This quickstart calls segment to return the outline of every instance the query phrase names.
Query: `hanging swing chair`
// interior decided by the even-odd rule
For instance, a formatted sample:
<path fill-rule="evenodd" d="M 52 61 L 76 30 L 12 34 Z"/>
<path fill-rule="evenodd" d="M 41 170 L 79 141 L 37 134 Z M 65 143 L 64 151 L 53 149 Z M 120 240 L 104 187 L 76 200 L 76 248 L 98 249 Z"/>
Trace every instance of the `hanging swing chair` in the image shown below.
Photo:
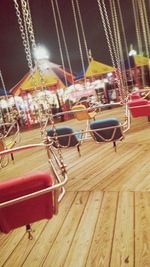
<path fill-rule="evenodd" d="M 4 233 L 8 233 L 14 229 L 25 225 L 27 230 L 29 239 L 32 239 L 31 228 L 30 224 L 37 221 L 44 219 L 51 219 L 53 215 L 58 213 L 58 205 L 65 193 L 64 186 L 68 179 L 65 168 L 63 162 L 59 160 L 57 156 L 51 148 L 51 143 L 43 144 L 38 144 L 28 145 L 7 150 L 0 152 L 1 157 L 8 155 L 12 153 L 21 152 L 25 150 L 29 150 L 37 148 L 46 150 L 48 157 L 48 161 L 51 168 L 51 172 L 43 172 L 29 173 L 25 175 L 14 178 L 4 182 L 0 183 L 0 231 Z"/>
<path fill-rule="evenodd" d="M 54 129 L 47 129 L 47 135 L 52 143 L 53 141 L 53 145 L 56 149 L 59 145 L 60 148 L 64 148 L 77 147 L 77 150 L 79 154 L 79 156 L 81 155 L 80 152 L 80 148 L 82 141 L 82 132 L 76 133 L 74 131 L 71 127 L 67 126 L 61 126 Z M 56 139 L 57 137 L 57 141 Z"/>
<path fill-rule="evenodd" d="M 150 121 L 150 99 L 149 101 L 150 90 L 144 90 L 144 89 L 132 93 L 131 95 L 130 93 L 129 99 L 127 104 L 130 111 L 132 115 L 132 117 L 143 117 L 147 116 L 148 117 L 148 121 Z"/>
<path fill-rule="evenodd" d="M 109 142 L 113 142 L 113 145 L 116 152 L 116 141 L 122 141 L 124 137 L 123 132 L 123 128 L 122 126 L 116 118 L 106 118 L 108 119 L 98 120 L 90 123 L 90 127 L 91 131 L 90 130 L 91 135 L 95 141 L 96 143 Z"/>
<path fill-rule="evenodd" d="M 0 152 L 11 149 L 20 141 L 20 130 L 19 125 L 17 121 L 13 121 L 12 123 L 4 123 L 0 125 L 1 132 L 0 141 Z M 4 156 L 0 156 L 0 167 L 6 167 L 9 161 L 9 156 L 7 155 L 2 155 Z M 10 153 L 12 161 L 14 161 L 14 158 L 13 153 Z"/>

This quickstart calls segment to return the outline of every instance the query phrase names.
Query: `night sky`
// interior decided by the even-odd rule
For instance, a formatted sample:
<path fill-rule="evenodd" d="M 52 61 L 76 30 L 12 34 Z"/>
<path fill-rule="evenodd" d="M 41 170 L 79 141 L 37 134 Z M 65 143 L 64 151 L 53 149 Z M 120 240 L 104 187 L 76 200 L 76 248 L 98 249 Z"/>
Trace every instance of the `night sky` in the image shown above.
<path fill-rule="evenodd" d="M 2 72 L 5 83 L 7 89 L 9 89 L 17 83 L 28 71 L 28 65 L 26 59 L 21 37 L 20 34 L 16 15 L 14 7 L 13 0 L 0 0 L 0 68 Z M 50 54 L 50 61 L 58 64 L 62 64 L 59 49 L 52 9 L 51 2 L 50 0 L 29 0 L 33 23 L 35 37 L 36 43 L 44 45 L 48 50 Z M 92 52 L 93 58 L 98 61 L 101 61 L 102 63 L 112 65 L 102 24 L 97 3 L 97 0 L 79 0 L 79 4 L 86 38 L 88 47 Z M 81 61 L 77 38 L 74 20 L 71 3 L 71 0 L 58 0 L 60 10 L 70 58 L 73 71 L 78 74 L 82 69 Z M 133 17 L 131 0 L 120 0 L 120 3 L 123 15 L 124 24 L 128 46 L 132 43 L 136 50 L 136 42 L 135 27 Z M 85 49 L 83 44 L 82 46 L 83 54 L 85 54 Z M 108 9 L 108 0 L 105 1 Z M 85 56 L 85 64 L 87 63 Z M 148 3 L 149 0 L 144 0 Z"/>

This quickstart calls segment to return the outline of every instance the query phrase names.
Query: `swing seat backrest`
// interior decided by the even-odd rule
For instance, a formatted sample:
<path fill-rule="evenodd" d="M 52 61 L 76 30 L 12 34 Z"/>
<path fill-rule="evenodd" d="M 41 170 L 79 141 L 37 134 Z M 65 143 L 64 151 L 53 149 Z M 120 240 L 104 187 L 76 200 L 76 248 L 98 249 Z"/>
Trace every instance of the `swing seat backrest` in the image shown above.
<path fill-rule="evenodd" d="M 80 144 L 81 135 L 74 134 L 74 130 L 70 127 L 66 126 L 64 126 L 56 128 L 57 138 L 58 136 L 58 141 L 61 147 L 71 147 L 76 146 Z M 54 130 L 50 129 L 49 130 L 48 128 L 47 133 L 48 136 L 53 138 L 54 136 Z M 54 146 L 56 146 L 55 142 L 54 141 Z"/>
<path fill-rule="evenodd" d="M 139 92 L 133 92 L 130 96 L 130 100 L 134 100 L 142 98 L 141 97 Z"/>
<path fill-rule="evenodd" d="M 135 117 L 150 116 L 150 101 L 146 100 L 148 99 L 139 98 L 141 99 L 132 100 L 128 101 L 128 107 L 131 112 L 132 116 Z"/>
<path fill-rule="evenodd" d="M 77 110 L 77 112 L 74 112 L 74 116 L 77 120 L 81 121 L 82 120 L 88 120 L 95 119 L 96 113 L 97 112 L 89 112 L 87 111 L 85 106 L 81 104 L 82 105 L 77 105 L 72 107 L 73 112 L 74 111 Z M 81 113 L 80 111 L 81 109 Z"/>
<path fill-rule="evenodd" d="M 118 120 L 114 118 L 109 118 L 107 119 L 97 120 L 93 122 L 90 123 L 90 129 L 92 130 L 91 134 L 95 141 L 99 143 L 102 142 L 107 142 L 111 141 L 122 140 L 123 138 L 122 128 Z"/>
<path fill-rule="evenodd" d="M 13 229 L 38 221 L 42 219 L 51 219 L 54 213 L 53 195 L 53 191 L 49 192 L 38 196 L 35 196 L 29 199 L 25 199 L 20 202 L 14 203 L 10 205 L 4 207 L 0 207 L 0 231 L 6 233 L 7 233 Z M 0 203 L 15 199 L 19 197 L 33 193 L 46 188 L 52 186 L 52 179 L 48 173 L 38 173 L 36 174 L 31 174 L 0 183 Z"/>
<path fill-rule="evenodd" d="M 0 152 L 4 151 L 5 149 L 5 145 L 3 139 L 4 138 L 0 138 Z"/>

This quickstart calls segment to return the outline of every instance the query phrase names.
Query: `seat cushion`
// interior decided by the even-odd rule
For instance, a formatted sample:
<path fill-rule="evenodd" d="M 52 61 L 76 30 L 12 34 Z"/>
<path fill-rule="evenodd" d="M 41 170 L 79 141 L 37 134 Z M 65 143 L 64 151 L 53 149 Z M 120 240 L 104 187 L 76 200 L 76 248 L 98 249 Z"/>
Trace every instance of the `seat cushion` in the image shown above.
<path fill-rule="evenodd" d="M 106 118 L 108 119 L 97 120 L 93 122 L 90 123 L 90 130 L 96 130 L 92 132 L 92 135 L 97 142 L 103 142 L 108 141 L 121 140 L 123 137 L 122 130 L 119 121 L 115 118 Z M 110 129 L 106 129 L 110 127 L 114 127 Z M 118 126 L 117 128 L 115 127 Z"/>
<path fill-rule="evenodd" d="M 42 219 L 48 219 L 52 217 L 54 212 L 53 201 L 53 191 L 48 193 L 25 200 L 19 203 L 15 203 L 9 206 L 3 207 L 0 208 L 0 231 L 7 233 L 11 230 L 18 227 L 29 224 Z M 48 173 L 38 173 L 34 174 L 31 174 L 0 183 L 0 203 L 32 193 L 41 190 L 50 186 L 52 186 L 52 179 Z"/>
<path fill-rule="evenodd" d="M 72 128 L 68 126 L 65 126 L 61 127 L 57 127 L 56 130 L 57 135 L 60 146 L 65 147 L 72 146 L 76 146 L 79 142 L 78 138 L 75 134 L 70 136 L 69 135 L 69 134 L 73 134 L 74 132 Z M 48 129 L 47 131 L 47 135 L 50 137 L 54 137 L 54 130 L 52 129 Z M 58 137 L 62 135 L 66 135 L 68 136 Z M 54 142 L 54 146 L 56 147 L 56 145 Z"/>
<path fill-rule="evenodd" d="M 89 112 L 88 114 L 90 119 L 94 119 L 97 114 L 96 112 Z"/>
<path fill-rule="evenodd" d="M 140 99 L 141 97 L 139 92 L 134 92 L 130 95 L 130 99 L 133 100 Z"/>
<path fill-rule="evenodd" d="M 129 101 L 128 102 L 128 106 L 130 110 L 133 117 L 139 117 L 146 116 L 150 116 L 150 101 L 149 101 L 146 99 L 144 99 L 140 98 L 140 99 Z"/>

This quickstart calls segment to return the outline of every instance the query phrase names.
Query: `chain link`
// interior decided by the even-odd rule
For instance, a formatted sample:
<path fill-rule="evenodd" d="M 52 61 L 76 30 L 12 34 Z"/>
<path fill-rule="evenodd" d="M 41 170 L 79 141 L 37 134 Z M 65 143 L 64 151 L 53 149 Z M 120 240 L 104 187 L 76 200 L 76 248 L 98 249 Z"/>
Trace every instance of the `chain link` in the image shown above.
<path fill-rule="evenodd" d="M 147 37 L 146 27 L 145 20 L 145 19 L 142 6 L 142 1 L 141 0 L 137 1 L 137 2 L 139 9 L 140 19 L 141 17 L 141 22 L 143 33 L 144 40 L 145 44 L 146 52 L 147 57 L 149 57 L 149 51 L 148 47 L 150 35 L 149 30 L 148 33 L 149 33 Z"/>
<path fill-rule="evenodd" d="M 29 2 L 25 1 L 26 0 L 21 0 L 22 10 L 24 20 L 24 24 L 27 26 L 23 26 L 23 22 L 21 17 L 21 13 L 19 9 L 19 6 L 17 0 L 12 0 L 14 1 L 14 5 L 16 10 L 16 14 L 18 19 L 19 28 L 20 30 L 23 43 L 23 45 L 25 49 L 26 56 L 29 68 L 31 71 L 33 82 L 35 82 L 33 65 L 32 62 L 31 49 L 30 51 L 29 38 L 31 43 L 32 49 L 35 49 L 36 47 L 35 39 L 33 29 L 32 20 L 29 6 Z M 60 145 L 58 139 L 57 132 L 54 121 L 52 113 L 52 109 L 50 108 L 49 112 L 49 116 L 53 131 L 54 131 L 55 142 L 58 149 L 59 160 L 61 164 L 62 168 L 62 171 L 65 171 L 65 166 L 63 160 L 62 151 L 61 153 Z M 43 78 L 42 72 L 39 66 L 39 64 L 37 64 L 37 66 L 40 76 L 42 84 L 42 90 L 44 85 L 45 87 L 45 82 Z M 27 35 L 27 31 L 28 29 L 28 33 Z M 29 33 L 29 37 L 28 39 L 28 35 Z M 46 93 L 45 91 L 45 95 L 46 97 Z M 26 30 L 26 35 L 25 33 Z"/>
<path fill-rule="evenodd" d="M 121 71 L 119 60 L 115 46 L 109 21 L 105 5 L 104 1 L 102 0 L 102 5 L 100 1 L 101 0 L 97 0 L 98 5 L 100 13 L 102 20 L 103 25 L 106 38 L 110 54 L 113 66 L 116 69 L 117 66 L 118 71 L 115 72 L 117 78 L 117 82 L 119 90 L 120 92 L 122 87 L 123 89 L 123 85 Z M 123 101 L 122 94 L 121 96 L 121 101 Z M 102 8 L 103 5 L 103 10 Z"/>
<path fill-rule="evenodd" d="M 83 56 L 81 44 L 80 36 L 78 28 L 76 13 L 75 9 L 74 0 L 70 1 L 72 2 L 72 7 L 74 18 L 76 30 L 78 42 L 80 55 L 82 67 L 84 75 L 84 82 L 86 86 L 85 68 L 85 66 Z"/>

